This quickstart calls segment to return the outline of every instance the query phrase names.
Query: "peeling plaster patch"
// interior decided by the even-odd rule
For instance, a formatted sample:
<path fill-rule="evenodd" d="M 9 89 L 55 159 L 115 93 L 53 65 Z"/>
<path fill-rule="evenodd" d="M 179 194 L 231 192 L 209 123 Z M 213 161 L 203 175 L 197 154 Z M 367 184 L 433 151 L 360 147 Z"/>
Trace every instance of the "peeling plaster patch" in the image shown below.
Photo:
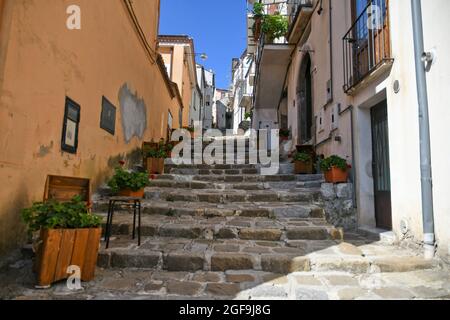
<path fill-rule="evenodd" d="M 142 139 L 145 131 L 147 127 L 146 107 L 145 103 L 143 99 L 139 98 L 137 92 L 134 95 L 129 88 L 128 84 L 124 84 L 119 91 L 119 98 L 122 124 L 125 142 L 129 143 L 134 136 Z"/>
<path fill-rule="evenodd" d="M 125 154 L 119 154 L 115 156 L 112 156 L 108 158 L 108 167 L 112 169 L 118 167 L 119 165 L 119 161 L 125 161 L 128 165 L 130 167 L 141 164 L 142 160 L 142 153 L 140 148 L 137 148 Z"/>
<path fill-rule="evenodd" d="M 40 146 L 39 151 L 37 154 L 37 157 L 41 158 L 44 157 L 50 153 L 52 148 L 53 148 L 54 144 L 53 140 L 52 142 L 51 140 L 50 145 L 47 146 L 43 145 Z"/>

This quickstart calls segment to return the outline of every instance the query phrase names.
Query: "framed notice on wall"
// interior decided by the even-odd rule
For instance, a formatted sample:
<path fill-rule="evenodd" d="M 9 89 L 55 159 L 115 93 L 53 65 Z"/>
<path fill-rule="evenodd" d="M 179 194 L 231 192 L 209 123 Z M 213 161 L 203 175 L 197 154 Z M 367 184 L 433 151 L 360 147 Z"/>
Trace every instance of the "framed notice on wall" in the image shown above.
<path fill-rule="evenodd" d="M 78 136 L 80 117 L 80 113 L 81 109 L 78 104 L 68 97 L 66 97 L 64 118 L 62 135 L 61 148 L 64 151 L 75 154 L 77 152 L 78 142 Z"/>
<path fill-rule="evenodd" d="M 100 123 L 100 127 L 106 131 L 113 135 L 115 134 L 116 112 L 116 107 L 109 101 L 103 96 L 102 101 L 102 107 Z"/>

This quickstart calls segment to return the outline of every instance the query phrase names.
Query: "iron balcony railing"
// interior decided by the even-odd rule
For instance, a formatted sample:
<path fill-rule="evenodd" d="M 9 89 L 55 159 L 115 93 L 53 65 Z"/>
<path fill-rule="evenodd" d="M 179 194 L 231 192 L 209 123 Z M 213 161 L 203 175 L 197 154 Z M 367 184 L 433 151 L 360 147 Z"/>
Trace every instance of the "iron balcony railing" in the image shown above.
<path fill-rule="evenodd" d="M 358 17 L 350 29 L 343 38 L 344 91 L 348 93 L 363 80 L 383 65 L 392 61 L 390 45 L 389 10 L 389 4 L 388 0 L 372 0 Z"/>

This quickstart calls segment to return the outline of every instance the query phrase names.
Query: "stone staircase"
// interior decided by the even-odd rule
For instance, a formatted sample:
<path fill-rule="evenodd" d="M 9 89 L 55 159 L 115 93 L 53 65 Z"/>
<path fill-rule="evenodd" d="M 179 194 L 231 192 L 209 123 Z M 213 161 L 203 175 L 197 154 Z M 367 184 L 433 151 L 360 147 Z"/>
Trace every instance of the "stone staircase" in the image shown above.
<path fill-rule="evenodd" d="M 100 251 L 99 266 L 103 268 L 133 268 L 172 272 L 234 272 L 247 271 L 274 274 L 331 270 L 361 273 L 374 271 L 397 270 L 398 261 L 365 253 L 352 244 L 345 242 L 343 230 L 326 222 L 320 187 L 323 181 L 322 175 L 303 175 L 283 174 L 272 176 L 259 175 L 260 166 L 247 164 L 221 165 L 186 165 L 176 166 L 168 162 L 165 168 L 166 174 L 153 176 L 145 193 L 143 204 L 142 230 L 143 242 L 139 248 L 136 240 L 131 240 L 132 228 L 132 215 L 123 208 L 115 214 L 110 249 Z M 99 197 L 94 205 L 94 210 L 106 218 L 107 200 Z M 408 268 L 428 268 L 432 265 L 420 259 L 410 261 Z M 375 240 L 356 237 L 356 244 L 369 244 Z"/>
<path fill-rule="evenodd" d="M 67 295 L 75 299 L 240 299 L 244 300 L 259 299 L 378 299 L 449 298 L 450 273 L 436 261 L 425 261 L 415 250 L 384 243 L 372 234 L 363 234 L 333 226 L 329 221 L 348 226 L 346 212 L 352 212 L 352 188 L 345 185 L 336 186 L 324 184 L 322 175 L 291 175 L 289 163 L 282 164 L 283 174 L 265 176 L 260 174 L 261 166 L 248 164 L 216 165 L 175 165 L 167 159 L 164 175 L 152 175 L 142 203 L 142 242 L 140 247 L 132 237 L 132 214 L 124 206 L 115 211 L 110 248 L 106 250 L 102 240 L 95 280 L 89 283 L 83 283 L 84 291 L 68 292 L 64 283 L 46 291 L 29 290 L 26 283 L 11 291 L 20 298 L 59 298 Z M 106 222 L 107 202 L 110 190 L 101 188 L 94 197 L 94 212 L 103 216 Z M 20 272 L 29 274 L 29 283 L 33 283 L 31 265 L 27 259 L 27 265 L 19 270 L 13 264 L 9 274 Z M 23 252 L 31 254 L 28 246 Z"/>
<path fill-rule="evenodd" d="M 334 227 L 326 222 L 323 209 L 317 205 L 320 197 L 320 187 L 323 177 L 319 175 L 296 176 L 290 175 L 262 176 L 258 165 L 186 165 L 178 166 L 167 164 L 165 170 L 167 174 L 155 176 L 146 190 L 143 203 L 142 234 L 144 241 L 140 247 L 130 239 L 132 224 L 129 212 L 123 211 L 115 216 L 112 232 L 113 236 L 110 249 L 101 251 L 99 263 L 102 267 L 125 268 L 150 268 L 160 270 L 193 272 L 197 271 L 258 270 L 281 273 L 309 269 L 309 260 L 303 256 L 319 247 L 328 247 L 343 239 L 343 230 Z M 99 199 L 95 202 L 94 209 L 104 216 L 107 209 L 107 201 Z"/>

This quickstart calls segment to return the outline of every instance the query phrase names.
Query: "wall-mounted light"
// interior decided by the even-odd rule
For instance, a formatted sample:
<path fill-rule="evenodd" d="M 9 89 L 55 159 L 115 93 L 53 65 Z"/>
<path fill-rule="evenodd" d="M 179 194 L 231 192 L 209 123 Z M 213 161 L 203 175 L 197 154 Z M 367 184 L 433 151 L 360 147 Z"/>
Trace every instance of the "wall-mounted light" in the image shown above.
<path fill-rule="evenodd" d="M 205 61 L 209 58 L 208 57 L 206 53 L 185 53 L 186 55 L 191 56 L 199 56 L 201 60 Z"/>

